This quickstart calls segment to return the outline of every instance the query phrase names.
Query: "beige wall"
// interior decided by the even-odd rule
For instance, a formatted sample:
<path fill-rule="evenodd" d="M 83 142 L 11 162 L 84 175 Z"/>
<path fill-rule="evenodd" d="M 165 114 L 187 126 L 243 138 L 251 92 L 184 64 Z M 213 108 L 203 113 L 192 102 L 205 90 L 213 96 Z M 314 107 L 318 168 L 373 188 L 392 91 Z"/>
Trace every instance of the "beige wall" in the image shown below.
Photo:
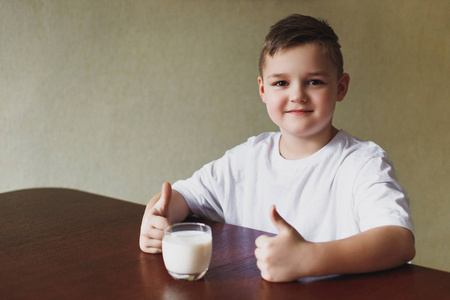
<path fill-rule="evenodd" d="M 208 0 L 186 1 L 128 1 L 94 0 L 76 1 L 0 0 L 0 192 L 31 187 L 56 186 L 74 188 L 145 204 L 165 180 L 171 181 L 188 176 L 205 163 L 222 155 L 225 150 L 260 132 L 274 130 L 257 93 L 257 58 L 261 42 L 270 25 L 287 14 L 298 12 L 328 19 L 341 38 L 346 70 L 351 76 L 351 89 L 345 101 L 339 105 L 335 120 L 336 125 L 364 139 L 372 139 L 387 150 L 395 164 L 399 179 L 409 192 L 416 225 L 417 255 L 414 263 L 450 271 L 449 248 L 450 185 L 448 156 L 450 147 L 449 122 L 449 1 L 394 0 L 382 1 L 218 1 Z"/>

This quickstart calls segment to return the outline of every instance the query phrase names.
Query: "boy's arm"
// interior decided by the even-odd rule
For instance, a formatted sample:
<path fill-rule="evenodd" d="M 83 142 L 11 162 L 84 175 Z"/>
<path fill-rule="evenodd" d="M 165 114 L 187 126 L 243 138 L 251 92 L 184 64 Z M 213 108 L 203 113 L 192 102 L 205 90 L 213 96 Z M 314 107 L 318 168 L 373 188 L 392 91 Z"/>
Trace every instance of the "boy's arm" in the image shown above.
<path fill-rule="evenodd" d="M 321 258 L 316 263 L 316 271 L 318 275 L 325 274 L 339 274 L 362 273 L 378 271 L 393 268 L 401 265 L 413 259 L 415 255 L 414 237 L 411 231 L 406 228 L 398 226 L 383 226 L 374 228 L 348 238 L 336 241 L 316 244 L 317 256 Z"/>
<path fill-rule="evenodd" d="M 141 250 L 148 253 L 161 253 L 163 233 L 164 228 L 171 224 L 183 221 L 188 215 L 192 214 L 183 196 L 178 192 L 172 189 L 169 183 L 165 182 L 162 187 L 162 192 L 153 197 L 149 202 L 146 207 L 142 221 L 141 226 L 140 238 L 139 242 Z"/>
<path fill-rule="evenodd" d="M 298 232 L 281 218 L 273 207 L 270 217 L 280 233 L 276 237 L 261 236 L 256 241 L 255 255 L 257 259 L 257 264 L 263 278 L 269 281 L 292 281 L 302 277 L 371 272 L 397 267 L 411 260 L 415 256 L 414 239 L 413 235 L 408 229 L 397 226 L 386 226 L 375 228 L 345 239 L 330 242 L 318 243 L 307 242 Z"/>

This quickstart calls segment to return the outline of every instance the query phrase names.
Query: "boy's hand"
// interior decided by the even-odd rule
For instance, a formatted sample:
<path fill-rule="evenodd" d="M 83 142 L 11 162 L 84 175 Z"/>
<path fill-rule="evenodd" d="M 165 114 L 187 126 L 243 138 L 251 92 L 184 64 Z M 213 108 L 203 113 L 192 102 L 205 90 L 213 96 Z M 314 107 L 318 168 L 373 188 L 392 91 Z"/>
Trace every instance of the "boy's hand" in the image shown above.
<path fill-rule="evenodd" d="M 162 192 L 153 197 L 148 204 L 145 211 L 141 225 L 140 242 L 140 247 L 143 252 L 152 253 L 161 253 L 162 245 L 162 241 L 164 233 L 164 228 L 170 224 L 168 217 L 169 205 L 172 195 L 172 190 L 171 185 L 167 182 L 165 182 L 162 187 Z"/>
<path fill-rule="evenodd" d="M 311 256 L 311 247 L 312 243 L 307 242 L 300 234 L 281 217 L 273 206 L 271 210 L 271 220 L 276 227 L 279 233 L 277 236 L 271 237 L 264 235 L 257 238 L 255 242 L 256 246 L 255 254 L 257 261 L 257 267 L 260 269 L 262 278 L 268 281 L 277 282 L 283 282 L 295 280 L 306 275 L 308 270 Z"/>

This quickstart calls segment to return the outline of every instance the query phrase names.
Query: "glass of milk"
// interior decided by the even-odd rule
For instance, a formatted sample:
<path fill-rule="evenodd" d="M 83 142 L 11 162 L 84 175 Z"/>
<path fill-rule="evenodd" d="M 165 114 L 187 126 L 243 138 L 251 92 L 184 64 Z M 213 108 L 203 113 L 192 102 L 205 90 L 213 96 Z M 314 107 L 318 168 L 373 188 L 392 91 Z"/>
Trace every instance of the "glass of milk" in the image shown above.
<path fill-rule="evenodd" d="M 203 277 L 207 271 L 210 263 L 212 251 L 212 236 L 210 227 L 201 223 L 177 223 L 165 228 L 164 233 L 164 237 L 162 241 L 162 253 L 165 266 L 171 276 L 176 279 L 192 281 L 197 280 Z"/>

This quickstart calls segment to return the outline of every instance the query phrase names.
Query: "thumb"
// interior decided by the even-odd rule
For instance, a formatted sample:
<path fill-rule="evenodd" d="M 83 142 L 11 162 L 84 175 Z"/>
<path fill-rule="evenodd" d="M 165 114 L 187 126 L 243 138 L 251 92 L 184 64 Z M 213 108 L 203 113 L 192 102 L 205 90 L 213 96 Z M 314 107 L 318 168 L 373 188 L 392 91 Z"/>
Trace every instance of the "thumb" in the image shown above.
<path fill-rule="evenodd" d="M 281 233 L 289 231 L 292 229 L 292 226 L 285 221 L 279 214 L 276 209 L 275 205 L 274 204 L 271 208 L 270 215 L 271 220 L 277 229 L 279 233 Z"/>
<path fill-rule="evenodd" d="M 159 215 L 161 216 L 168 217 L 169 210 L 169 206 L 172 195 L 172 188 L 169 182 L 164 182 L 162 186 L 162 189 L 161 196 L 157 204 L 157 210 Z"/>

